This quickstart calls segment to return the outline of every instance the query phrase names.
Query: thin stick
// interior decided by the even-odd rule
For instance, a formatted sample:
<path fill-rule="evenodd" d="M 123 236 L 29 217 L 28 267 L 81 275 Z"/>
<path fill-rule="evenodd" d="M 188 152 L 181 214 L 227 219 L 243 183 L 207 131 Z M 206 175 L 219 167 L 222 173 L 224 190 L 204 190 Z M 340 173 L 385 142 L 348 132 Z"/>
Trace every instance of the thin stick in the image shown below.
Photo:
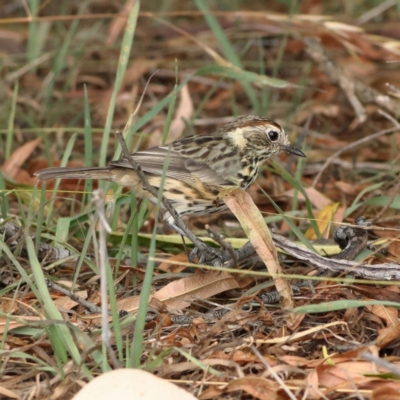
<path fill-rule="evenodd" d="M 267 362 L 265 358 L 261 354 L 254 345 L 253 346 L 252 344 L 251 349 L 254 354 L 266 368 L 267 370 L 270 374 L 276 381 L 279 385 L 285 392 L 290 399 L 295 400 L 296 400 L 296 397 L 290 390 L 284 382 L 275 371 Z"/>
<path fill-rule="evenodd" d="M 84 307 L 91 313 L 101 313 L 101 308 L 86 300 L 67 289 L 66 289 L 59 285 L 49 280 L 47 280 L 47 286 L 52 289 L 58 291 L 58 292 L 63 294 L 70 298 L 72 300 Z"/>

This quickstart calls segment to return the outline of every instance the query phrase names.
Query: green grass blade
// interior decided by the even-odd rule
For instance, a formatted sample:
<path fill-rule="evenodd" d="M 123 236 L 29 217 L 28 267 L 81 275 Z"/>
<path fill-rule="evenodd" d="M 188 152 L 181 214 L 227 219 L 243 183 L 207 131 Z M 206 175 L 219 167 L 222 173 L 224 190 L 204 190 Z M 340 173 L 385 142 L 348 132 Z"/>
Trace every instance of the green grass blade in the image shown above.
<path fill-rule="evenodd" d="M 242 69 L 241 61 L 237 55 L 235 50 L 229 41 L 223 29 L 214 15 L 211 14 L 204 0 L 195 0 L 196 6 L 204 13 L 204 17 L 215 37 L 218 41 L 220 45 L 222 50 L 229 62 L 238 67 Z"/>
<path fill-rule="evenodd" d="M 220 377 L 224 374 L 223 373 L 211 367 L 207 364 L 204 363 L 179 347 L 175 347 L 175 351 L 176 351 L 186 358 L 187 360 L 191 362 L 195 365 L 200 368 L 205 372 L 209 373 L 215 376 Z"/>
<path fill-rule="evenodd" d="M 130 245 L 132 265 L 137 266 L 138 262 L 139 254 L 139 247 L 138 234 L 140 229 L 138 225 L 142 226 L 143 221 L 139 221 L 139 210 L 137 207 L 137 200 L 133 193 L 131 199 L 132 208 L 135 212 L 134 219 L 131 225 L 131 229 L 128 230 L 127 226 L 126 233 L 132 232 L 131 237 L 131 241 Z M 128 235 L 124 236 L 127 241 Z M 143 204 L 140 206 L 143 207 Z"/>
<path fill-rule="evenodd" d="M 131 346 L 128 366 L 135 368 L 139 367 L 142 353 L 143 339 L 144 329 L 149 299 L 150 295 L 155 262 L 154 261 L 154 257 L 156 249 L 157 224 L 155 224 L 152 234 L 148 255 L 148 259 L 145 276 L 143 282 L 136 322 L 134 336 Z M 161 176 L 161 181 L 158 194 L 158 199 L 155 219 L 157 220 L 159 213 L 167 169 L 168 167 L 170 156 L 169 152 L 164 163 L 163 172 Z"/>
<path fill-rule="evenodd" d="M 307 193 L 297 179 L 293 178 L 291 174 L 281 167 L 277 162 L 271 161 L 272 166 L 273 166 L 277 173 L 281 176 L 287 181 L 296 189 L 302 193 L 304 197 L 309 219 L 310 224 L 313 229 L 317 235 L 317 237 L 322 237 L 321 233 L 317 224 L 315 216 L 312 209 L 312 205 Z"/>
<path fill-rule="evenodd" d="M 197 7 L 202 11 L 207 22 L 213 32 L 221 47 L 223 52 L 231 64 L 232 64 L 240 69 L 242 69 L 241 61 L 237 55 L 235 50 L 231 44 L 226 36 L 224 31 L 216 18 L 210 13 L 208 8 L 206 4 L 203 0 L 195 0 Z M 255 113 L 260 114 L 259 103 L 256 95 L 252 87 L 246 82 L 240 81 L 251 103 Z"/>
<path fill-rule="evenodd" d="M 277 78 L 273 78 L 266 76 L 253 72 L 244 70 L 234 67 L 230 67 L 218 65 L 211 65 L 199 69 L 196 74 L 200 76 L 205 75 L 213 74 L 219 76 L 233 79 L 237 80 L 243 83 L 243 81 L 261 86 L 268 86 L 276 88 L 294 88 L 298 86 L 287 81 Z"/>
<path fill-rule="evenodd" d="M 58 247 L 60 246 L 60 242 L 67 242 L 67 240 L 69 236 L 71 219 L 70 217 L 61 217 L 57 219 L 57 222 L 55 235 L 57 239 L 56 246 Z"/>
<path fill-rule="evenodd" d="M 219 66 L 207 66 L 198 69 L 198 70 L 184 79 L 178 86 L 176 92 L 177 93 L 191 80 L 193 76 L 205 76 L 210 74 L 214 74 L 227 77 L 238 80 L 247 80 L 250 82 L 260 84 L 272 84 L 276 87 L 287 87 L 291 84 L 283 80 L 267 78 L 251 72 Z M 150 110 L 136 121 L 132 126 L 128 134 L 129 136 L 136 132 L 147 123 L 152 120 L 155 116 L 169 104 L 175 93 L 170 93 L 162 99 Z M 119 158 L 121 153 L 120 148 L 118 148 L 115 154 L 115 159 Z M 128 136 L 125 140 L 128 142 Z"/>
<path fill-rule="evenodd" d="M 8 215 L 9 208 L 9 204 L 7 196 L 8 193 L 2 171 L 0 170 L 0 197 L 1 217 L 4 219 L 6 219 Z"/>
<path fill-rule="evenodd" d="M 28 34 L 27 51 L 27 61 L 30 62 L 36 59 L 39 55 L 40 44 L 38 42 L 38 31 L 39 23 L 36 21 L 30 21 L 29 24 Z M 29 12 L 32 17 L 36 17 L 39 9 L 40 0 L 33 0 L 29 2 Z"/>
<path fill-rule="evenodd" d="M 26 242 L 30 264 L 32 268 L 34 281 L 30 277 L 6 244 L 0 240 L 0 248 L 7 256 L 12 264 L 18 271 L 23 281 L 28 284 L 44 311 L 47 319 L 54 321 L 48 330 L 49 338 L 52 343 L 52 347 L 58 360 L 64 360 L 64 365 L 68 360 L 66 354 L 67 351 L 78 365 L 81 361 L 79 349 L 76 347 L 74 339 L 71 335 L 68 328 L 63 320 L 61 315 L 55 306 L 52 300 L 47 287 L 42 268 L 36 256 L 33 242 L 30 236 L 26 234 Z M 93 377 L 86 366 L 82 365 L 82 371 L 87 378 Z M 94 347 L 94 342 L 84 348 L 88 349 Z M 85 343 L 81 339 L 79 343 Z"/>
<path fill-rule="evenodd" d="M 283 211 L 273 200 L 266 192 L 261 189 L 263 192 L 268 198 L 271 203 L 282 216 L 288 224 L 293 232 L 304 245 L 309 249 L 315 252 L 317 252 L 316 251 L 311 243 L 305 236 L 301 231 L 293 222 L 291 218 L 287 217 Z"/>
<path fill-rule="evenodd" d="M 380 188 L 384 183 L 385 182 L 380 182 L 375 184 L 374 184 L 367 187 L 360 191 L 352 203 L 350 207 L 348 207 L 345 213 L 345 217 L 349 216 L 360 207 L 365 203 L 361 200 L 363 196 L 368 193 L 376 190 Z"/>
<path fill-rule="evenodd" d="M 372 300 L 337 300 L 339 301 L 324 302 L 326 303 L 308 305 L 295 308 L 293 311 L 298 314 L 323 313 L 325 313 L 340 310 L 346 310 L 350 308 L 354 308 L 363 307 L 371 305 L 375 305 L 390 306 L 400 309 L 400 303 L 390 301 Z"/>
<path fill-rule="evenodd" d="M 52 78 L 48 84 L 46 88 L 42 88 L 45 90 L 45 109 L 51 109 L 53 100 L 55 82 L 56 84 L 57 79 L 64 68 L 68 68 L 67 61 L 67 57 L 72 40 L 76 32 L 79 25 L 79 19 L 74 19 L 71 24 L 66 35 L 64 35 L 62 40 L 60 44 L 60 48 L 54 56 L 53 73 Z M 48 126 L 54 117 L 54 113 L 46 113 L 46 115 L 49 119 Z"/>
<path fill-rule="evenodd" d="M 40 197 L 40 203 L 37 214 L 35 230 L 36 230 L 35 235 L 35 249 L 37 255 L 38 253 L 41 239 L 43 223 L 44 221 L 44 214 L 46 199 L 46 185 L 44 181 L 43 184 L 41 188 Z M 37 185 L 35 185 L 34 189 L 34 193 L 36 193 Z"/>
<path fill-rule="evenodd" d="M 106 120 L 99 161 L 99 166 L 105 166 L 106 162 L 107 153 L 109 146 L 109 141 L 117 97 L 126 70 L 130 55 L 140 6 L 139 0 L 136 0 L 134 5 L 131 9 L 128 17 L 127 24 L 122 42 L 120 56 L 116 76 L 114 88 L 111 98 Z"/>
<path fill-rule="evenodd" d="M 400 210 L 400 196 L 394 196 L 392 199 L 392 196 L 385 195 L 383 196 L 379 196 L 371 198 L 364 202 L 365 205 L 368 205 L 382 207 L 388 207 L 392 209 L 399 210 Z"/>
<path fill-rule="evenodd" d="M 30 285 L 40 303 L 42 303 L 43 309 L 47 319 L 50 320 L 55 321 L 49 328 L 48 332 L 49 338 L 53 345 L 52 347 L 55 353 L 58 353 L 58 359 L 62 360 L 65 365 L 68 362 L 67 351 L 78 366 L 82 362 L 80 351 L 76 345 L 75 341 L 63 319 L 61 314 L 56 307 L 49 292 L 43 272 L 42 268 L 37 258 L 32 238 L 28 235 L 26 235 L 26 243 L 29 259 L 32 269 L 35 285 Z M 91 374 L 84 364 L 82 366 L 82 370 L 87 377 L 91 377 Z"/>

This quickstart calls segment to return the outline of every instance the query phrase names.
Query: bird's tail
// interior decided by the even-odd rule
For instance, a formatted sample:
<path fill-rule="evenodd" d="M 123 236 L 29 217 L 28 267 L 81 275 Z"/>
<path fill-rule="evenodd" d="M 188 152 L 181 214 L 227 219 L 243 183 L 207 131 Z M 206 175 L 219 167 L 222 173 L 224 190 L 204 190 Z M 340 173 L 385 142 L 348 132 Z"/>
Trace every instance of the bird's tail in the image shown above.
<path fill-rule="evenodd" d="M 111 167 L 51 167 L 53 168 L 48 168 L 37 171 L 34 175 L 37 176 L 39 180 L 46 180 L 59 178 L 66 179 L 93 179 L 108 180 L 112 180 L 112 175 L 111 171 L 115 168 Z"/>

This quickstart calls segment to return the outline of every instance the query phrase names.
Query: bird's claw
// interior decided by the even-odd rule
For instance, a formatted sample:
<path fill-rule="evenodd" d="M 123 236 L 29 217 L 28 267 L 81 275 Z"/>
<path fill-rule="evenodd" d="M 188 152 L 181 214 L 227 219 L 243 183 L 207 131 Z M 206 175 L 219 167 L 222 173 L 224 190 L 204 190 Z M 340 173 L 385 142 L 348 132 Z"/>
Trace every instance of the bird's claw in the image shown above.
<path fill-rule="evenodd" d="M 223 265 L 225 260 L 223 256 L 219 251 L 212 247 L 204 244 L 204 248 L 200 249 L 196 247 L 190 252 L 189 256 L 190 262 L 193 263 L 195 258 L 198 257 L 198 264 L 210 265 L 211 266 L 219 267 Z"/>

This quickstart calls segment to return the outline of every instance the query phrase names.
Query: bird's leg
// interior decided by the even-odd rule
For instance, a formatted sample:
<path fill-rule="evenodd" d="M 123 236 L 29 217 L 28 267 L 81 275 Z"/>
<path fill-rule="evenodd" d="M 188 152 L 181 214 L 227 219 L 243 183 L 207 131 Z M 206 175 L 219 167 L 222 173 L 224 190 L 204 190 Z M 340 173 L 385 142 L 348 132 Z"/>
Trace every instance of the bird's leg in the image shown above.
<path fill-rule="evenodd" d="M 225 260 L 223 256 L 219 251 L 212 247 L 202 242 L 202 247 L 196 247 L 189 253 L 189 259 L 192 263 L 197 256 L 199 260 L 198 264 L 210 265 L 211 266 L 220 267 L 224 265 Z"/>
<path fill-rule="evenodd" d="M 180 236 L 181 236 L 182 241 L 186 256 L 187 256 L 188 260 L 190 260 L 190 256 L 189 253 L 185 240 L 185 236 L 181 234 Z"/>
<path fill-rule="evenodd" d="M 199 260 L 198 263 L 213 266 L 222 266 L 225 260 L 222 254 L 216 249 L 208 245 L 201 240 L 197 237 L 185 226 L 187 230 L 184 230 L 174 222 L 172 222 L 171 218 L 167 218 L 167 223 L 175 230 L 184 237 L 188 237 L 187 231 L 190 232 L 193 237 L 189 237 L 189 238 L 193 243 L 195 247 L 189 254 L 189 261 L 193 263 L 195 258 L 198 257 Z"/>
<path fill-rule="evenodd" d="M 181 217 L 167 199 L 163 196 L 161 200 L 163 208 L 167 211 L 164 214 L 164 220 L 179 233 L 184 235 L 194 244 L 195 248 L 189 256 L 191 262 L 198 252 L 200 252 L 199 263 L 203 262 L 208 265 L 216 266 L 224 264 L 224 258 L 220 252 L 206 244 L 195 235 L 189 229 L 183 221 Z M 150 185 L 146 175 L 145 175 L 140 166 L 129 153 L 126 143 L 121 132 L 117 130 L 116 135 L 121 145 L 123 155 L 131 165 L 133 169 L 137 174 L 141 182 L 143 189 L 147 191 L 156 198 L 158 198 L 158 189 Z"/>

